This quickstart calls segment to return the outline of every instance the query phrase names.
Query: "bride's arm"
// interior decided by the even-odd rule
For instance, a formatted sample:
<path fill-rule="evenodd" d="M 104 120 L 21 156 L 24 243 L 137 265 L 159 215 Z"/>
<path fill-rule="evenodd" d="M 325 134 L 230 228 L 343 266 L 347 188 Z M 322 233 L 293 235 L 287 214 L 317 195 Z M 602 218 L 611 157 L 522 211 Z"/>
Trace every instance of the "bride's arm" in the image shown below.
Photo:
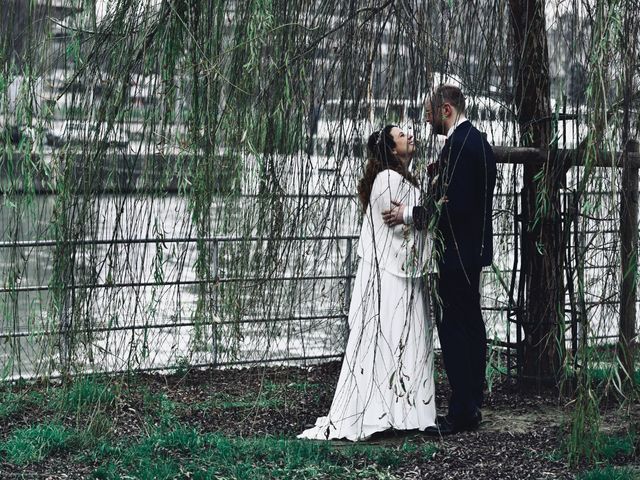
<path fill-rule="evenodd" d="M 404 178 L 398 173 L 392 170 L 384 170 L 378 174 L 372 187 L 371 199 L 372 213 L 380 216 L 384 211 L 393 207 L 392 202 L 402 202 L 407 203 L 409 199 L 407 197 L 406 190 L 403 186 Z"/>
<path fill-rule="evenodd" d="M 425 207 L 421 205 L 420 195 L 420 191 L 415 187 L 409 184 L 404 184 L 403 195 L 397 195 L 391 199 L 390 204 L 384 207 L 381 212 L 384 223 L 391 227 L 398 225 L 413 225 L 416 229 L 421 230 L 425 227 L 429 216 Z"/>

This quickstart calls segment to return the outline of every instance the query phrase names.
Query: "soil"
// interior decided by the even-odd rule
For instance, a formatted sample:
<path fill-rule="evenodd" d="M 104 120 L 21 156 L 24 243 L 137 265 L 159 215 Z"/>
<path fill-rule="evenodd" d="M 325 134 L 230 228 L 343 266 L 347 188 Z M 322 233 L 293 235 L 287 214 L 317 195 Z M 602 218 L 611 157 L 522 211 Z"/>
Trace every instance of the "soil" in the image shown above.
<path fill-rule="evenodd" d="M 244 369 L 193 370 L 181 375 L 137 374 L 126 381 L 116 407 L 109 414 L 110 432 L 120 438 L 142 436 L 148 416 L 142 391 L 156 395 L 165 394 L 168 399 L 182 404 L 177 414 L 179 421 L 205 432 L 217 432 L 236 437 L 274 436 L 292 438 L 328 411 L 340 368 L 339 361 L 310 367 L 255 367 Z M 509 382 L 501 381 L 487 395 L 480 430 L 434 440 L 418 432 L 385 432 L 370 439 L 368 444 L 399 445 L 405 442 L 437 442 L 438 450 L 430 459 L 415 455 L 406 463 L 391 471 L 397 478 L 414 479 L 570 479 L 586 467 L 570 469 L 561 450 L 567 434 L 573 405 L 564 401 L 551 391 L 535 394 L 521 393 Z M 64 479 L 87 478 L 98 465 L 73 463 L 69 454 L 48 457 L 44 462 L 17 467 L 6 462 L 0 453 L 0 478 L 33 478 Z M 34 406 L 0 424 L 0 441 L 5 440 L 14 429 L 42 422 L 48 414 L 46 406 Z M 601 415 L 608 433 L 627 431 L 629 418 L 640 419 L 640 406 L 632 405 L 620 416 L 620 407 L 608 405 Z M 609 464 L 640 467 L 639 447 L 636 443 L 634 454 L 612 459 Z M 438 406 L 444 406 L 449 393 L 447 383 L 441 375 L 436 387 Z M 211 399 L 231 399 L 237 402 L 222 403 Z M 332 442 L 337 448 L 350 442 Z M 272 402 L 262 402 L 257 398 L 271 398 Z M 258 397 L 259 392 L 269 393 L 266 397 Z M 210 409 L 200 407 L 210 401 Z M 78 422 L 71 414 L 68 422 Z"/>

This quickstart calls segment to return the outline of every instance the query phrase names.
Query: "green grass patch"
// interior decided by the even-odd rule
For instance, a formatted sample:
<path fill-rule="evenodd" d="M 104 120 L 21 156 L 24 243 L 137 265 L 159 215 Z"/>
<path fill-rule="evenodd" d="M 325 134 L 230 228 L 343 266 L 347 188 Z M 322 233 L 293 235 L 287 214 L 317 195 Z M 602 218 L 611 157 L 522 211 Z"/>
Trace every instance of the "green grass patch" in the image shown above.
<path fill-rule="evenodd" d="M 282 405 L 282 401 L 275 399 L 264 399 L 259 397 L 255 399 L 233 401 L 233 400 L 220 402 L 219 406 L 224 409 L 233 408 L 276 408 Z"/>
<path fill-rule="evenodd" d="M 90 409 L 95 409 L 106 408 L 114 405 L 119 394 L 119 387 L 116 383 L 108 385 L 97 380 L 91 377 L 82 377 L 77 379 L 68 387 L 60 390 L 57 395 L 56 403 L 58 408 L 64 411 L 82 411 Z"/>
<path fill-rule="evenodd" d="M 235 395 L 225 392 L 218 392 L 210 396 L 207 400 L 193 404 L 193 408 L 203 411 L 209 411 L 213 409 L 247 408 L 278 408 L 283 406 L 292 392 L 297 393 L 304 393 L 314 391 L 318 389 L 320 385 L 303 382 L 283 384 L 266 381 L 257 393 L 251 391 L 249 394 Z"/>
<path fill-rule="evenodd" d="M 615 380 L 617 383 L 619 380 L 619 373 L 613 366 L 605 368 L 604 367 L 592 368 L 588 369 L 588 374 L 594 382 L 599 384 L 604 383 L 610 380 Z M 640 368 L 634 372 L 634 378 L 636 385 L 640 385 Z"/>
<path fill-rule="evenodd" d="M 567 441 L 565 446 L 569 454 L 570 460 L 579 461 L 586 461 L 590 462 L 608 464 L 614 460 L 627 457 L 632 458 L 635 452 L 635 446 L 636 436 L 635 432 L 631 431 L 627 433 L 615 435 L 609 435 L 601 432 L 591 433 L 583 433 L 589 441 L 583 441 L 579 444 L 580 450 L 571 450 L 571 443 Z"/>
<path fill-rule="evenodd" d="M 175 422 L 177 412 L 181 409 L 186 408 L 184 404 L 177 403 L 168 398 L 166 394 L 153 392 L 144 387 L 142 394 L 142 406 L 144 415 L 148 417 L 146 422 L 152 425 L 159 420 L 160 424 L 164 426 L 169 426 Z"/>
<path fill-rule="evenodd" d="M 8 462 L 16 464 L 25 464 L 40 461 L 52 454 L 63 452 L 69 450 L 75 445 L 77 438 L 75 432 L 70 430 L 59 424 L 52 423 L 50 424 L 43 424 L 15 431 L 6 441 L 0 444 L 0 448 L 5 454 Z"/>
<path fill-rule="evenodd" d="M 24 403 L 21 395 L 11 392 L 2 392 L 0 395 L 0 421 L 20 412 L 24 407 Z"/>
<path fill-rule="evenodd" d="M 402 464 L 409 455 L 417 455 L 423 458 L 431 458 L 438 451 L 438 447 L 432 443 L 424 443 L 417 445 L 414 443 L 405 442 L 398 448 L 375 446 L 377 445 L 357 444 L 341 448 L 341 455 L 346 458 L 350 458 L 356 461 L 363 459 L 380 467 L 396 467 Z"/>
<path fill-rule="evenodd" d="M 286 394 L 290 392 L 298 392 L 305 393 L 316 390 L 321 386 L 315 383 L 303 382 L 293 382 L 286 384 L 273 383 L 268 381 L 264 383 L 262 387 L 263 391 L 273 395 L 274 394 L 279 395 Z"/>
<path fill-rule="evenodd" d="M 599 453 L 601 457 L 607 460 L 611 460 L 618 456 L 629 456 L 634 454 L 635 433 L 630 433 L 622 436 L 602 435 L 599 441 Z"/>
<path fill-rule="evenodd" d="M 200 402 L 194 405 L 195 408 L 204 411 L 209 411 L 215 409 L 246 408 L 276 408 L 282 406 L 283 402 L 280 398 L 270 398 L 268 394 L 236 396 L 221 392 L 213 395 L 204 402 Z"/>
<path fill-rule="evenodd" d="M 28 408 L 32 408 L 44 404 L 45 397 L 40 392 L 31 391 L 24 393 L 17 393 L 10 391 L 2 391 L 0 394 L 0 421 L 17 414 Z"/>
<path fill-rule="evenodd" d="M 393 446 L 356 445 L 338 448 L 327 442 L 317 442 L 275 438 L 239 439 L 213 433 L 203 434 L 192 428 L 179 426 L 170 430 L 159 429 L 135 444 L 122 442 L 114 446 L 104 444 L 78 460 L 83 462 L 92 461 L 102 465 L 94 471 L 94 478 L 115 479 L 125 474 L 139 479 L 198 478 L 215 478 L 256 480 L 277 479 L 329 478 L 336 479 L 367 478 L 396 478 L 389 472 L 415 454 L 428 458 L 438 449 L 432 444 L 413 445 L 406 442 L 401 447 Z"/>
<path fill-rule="evenodd" d="M 161 409 L 166 408 L 166 402 L 169 401 L 165 393 L 157 393 L 149 390 L 148 386 L 144 386 L 137 389 L 140 393 L 142 400 L 142 407 L 145 413 L 152 414 L 158 413 Z"/>
<path fill-rule="evenodd" d="M 578 474 L 577 480 L 637 480 L 640 476 L 640 471 L 625 467 L 616 467 L 609 466 L 602 468 L 597 468 L 579 475 Z"/>

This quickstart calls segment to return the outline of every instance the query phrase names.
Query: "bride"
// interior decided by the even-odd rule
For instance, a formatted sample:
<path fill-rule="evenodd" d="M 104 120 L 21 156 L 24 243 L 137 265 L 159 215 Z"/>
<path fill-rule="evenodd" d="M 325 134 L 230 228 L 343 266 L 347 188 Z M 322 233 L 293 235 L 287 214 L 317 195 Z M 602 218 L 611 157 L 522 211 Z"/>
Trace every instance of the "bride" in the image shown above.
<path fill-rule="evenodd" d="M 394 125 L 388 125 L 370 136 L 367 144 L 369 156 L 364 175 L 358 186 L 359 199 L 365 211 L 358 248 L 359 262 L 348 317 L 350 333 L 337 386 L 328 415 L 317 419 L 315 426 L 304 431 L 297 438 L 365 440 L 374 433 L 390 429 L 403 430 L 424 429 L 435 424 L 432 329 L 429 304 L 423 280 L 423 273 L 431 252 L 431 239 L 403 224 L 389 229 L 383 222 L 381 212 L 390 208 L 392 200 L 409 205 L 417 205 L 419 201 L 417 183 L 408 168 L 415 149 L 413 138 Z"/>

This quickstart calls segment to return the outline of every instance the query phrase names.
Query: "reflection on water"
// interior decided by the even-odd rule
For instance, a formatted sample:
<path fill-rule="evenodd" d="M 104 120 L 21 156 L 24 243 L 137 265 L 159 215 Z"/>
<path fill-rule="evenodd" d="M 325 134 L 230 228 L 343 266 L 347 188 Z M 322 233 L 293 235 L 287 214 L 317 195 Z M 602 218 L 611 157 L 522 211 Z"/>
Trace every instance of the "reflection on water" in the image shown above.
<path fill-rule="evenodd" d="M 0 355 L 3 377 L 57 372 L 65 358 L 78 370 L 119 370 L 133 368 L 161 368 L 186 358 L 192 363 L 227 362 L 339 354 L 345 330 L 342 316 L 344 279 L 314 279 L 318 276 L 344 275 L 346 241 L 283 241 L 276 245 L 277 271 L 268 272 L 266 278 L 301 277 L 308 280 L 265 281 L 264 272 L 252 269 L 270 242 L 245 242 L 232 227 L 224 237 L 235 241 L 205 242 L 213 278 L 216 274 L 223 280 L 207 282 L 204 307 L 198 308 L 200 286 L 196 273 L 198 254 L 194 231 L 187 199 L 177 197 L 113 196 L 95 197 L 82 218 L 90 219 L 75 236 L 87 240 L 111 240 L 97 244 L 85 243 L 65 245 L 64 258 L 68 268 L 62 272 L 63 282 L 57 283 L 53 262 L 55 246 L 51 226 L 56 207 L 54 196 L 35 196 L 32 204 L 0 207 L 0 222 L 4 227 L 0 252 L 0 273 L 5 280 L 0 296 L 2 312 Z M 234 210 L 242 214 L 242 200 L 215 204 L 210 216 L 220 225 L 221 209 L 228 209 L 229 224 L 236 227 L 242 223 L 233 217 Z M 83 205 L 72 206 L 78 217 Z M 267 320 L 252 325 L 247 319 Z M 58 284 L 58 295 L 51 291 Z"/>

